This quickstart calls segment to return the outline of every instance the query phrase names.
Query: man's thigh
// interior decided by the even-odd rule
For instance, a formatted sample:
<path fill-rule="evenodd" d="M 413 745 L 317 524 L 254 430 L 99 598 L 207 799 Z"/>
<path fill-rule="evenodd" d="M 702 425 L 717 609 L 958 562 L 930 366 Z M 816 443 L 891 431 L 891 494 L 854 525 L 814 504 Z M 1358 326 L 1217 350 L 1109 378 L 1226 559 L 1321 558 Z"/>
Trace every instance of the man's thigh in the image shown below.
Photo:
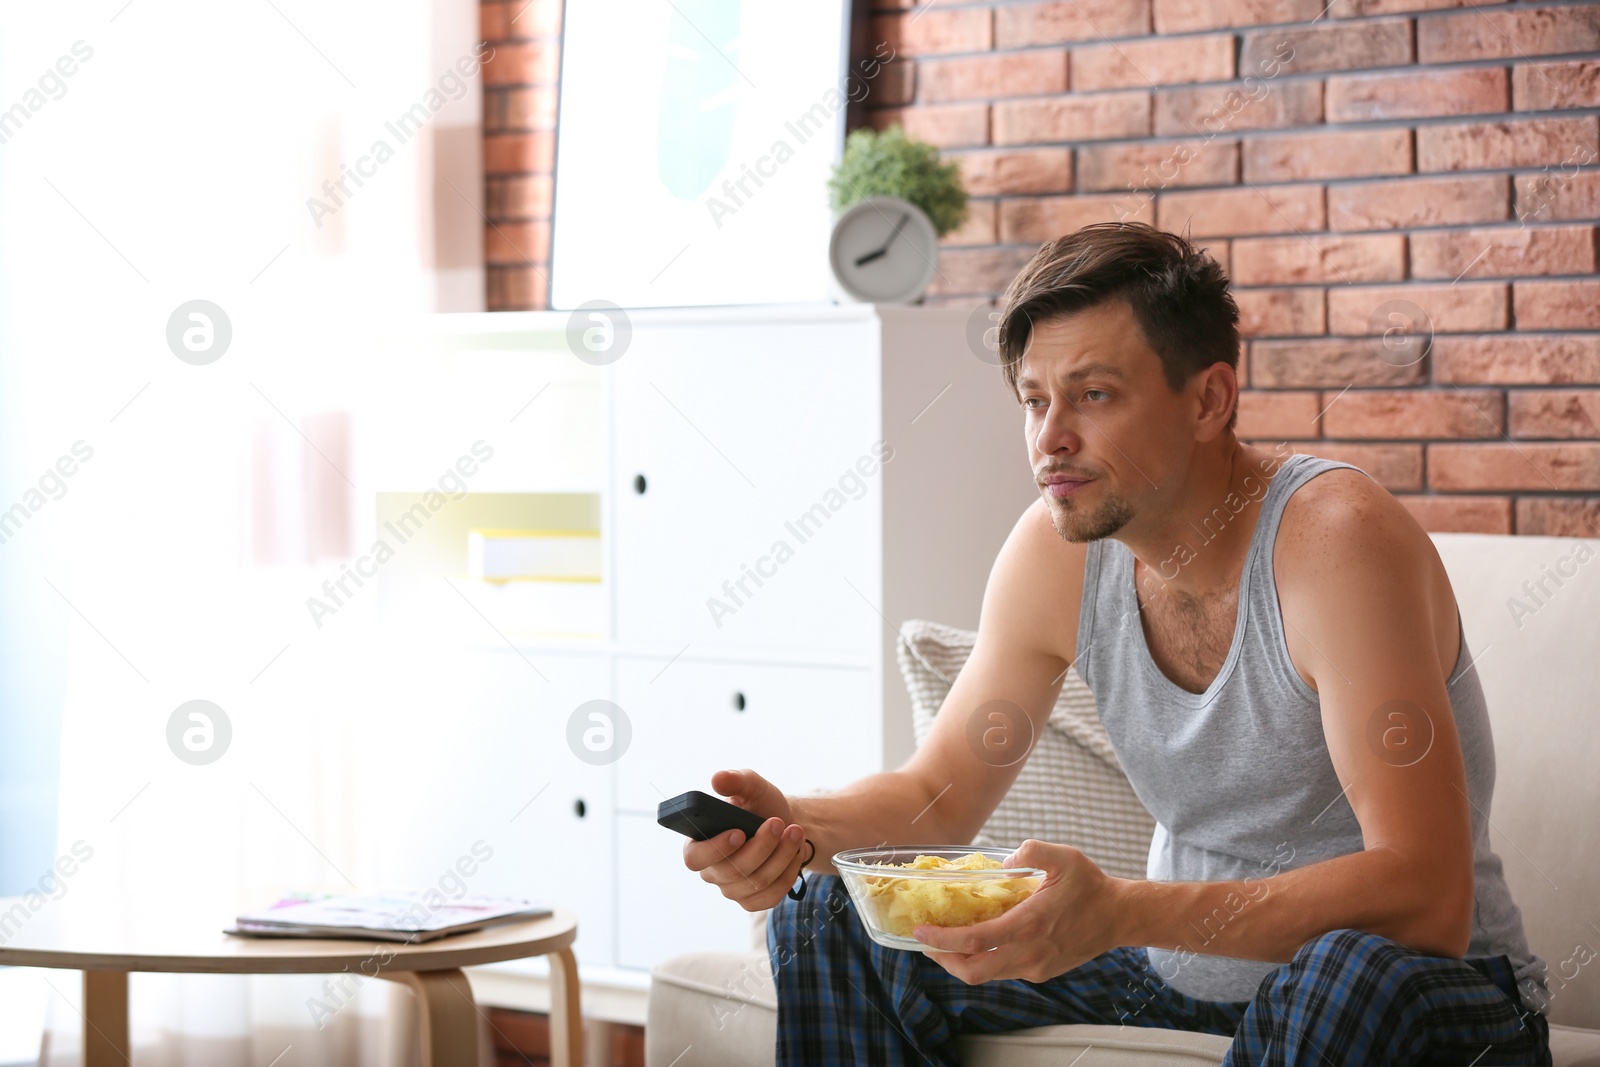
<path fill-rule="evenodd" d="M 769 942 L 779 995 L 780 1029 L 787 1001 L 793 1019 L 822 1017 L 830 1012 L 815 1001 L 820 997 L 868 1002 L 862 1012 L 893 1022 L 913 1041 L 948 1041 L 961 1032 L 994 1033 L 1039 1026 L 1077 1023 L 1180 1029 L 1232 1035 L 1246 1006 L 1194 1000 L 1168 987 L 1153 970 L 1143 948 L 1116 948 L 1042 983 L 1010 978 L 971 985 L 954 976 L 925 953 L 883 947 L 869 938 L 840 878 L 823 874 L 810 879 L 806 901 L 781 901 L 770 919 Z"/>

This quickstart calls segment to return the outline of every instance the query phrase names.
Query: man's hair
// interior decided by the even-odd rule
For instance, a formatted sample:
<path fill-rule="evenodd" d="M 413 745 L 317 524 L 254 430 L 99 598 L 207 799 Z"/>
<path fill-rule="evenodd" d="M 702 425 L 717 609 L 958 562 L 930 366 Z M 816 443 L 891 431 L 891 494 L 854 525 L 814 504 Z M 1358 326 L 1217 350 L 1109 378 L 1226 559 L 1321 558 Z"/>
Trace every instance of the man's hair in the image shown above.
<path fill-rule="evenodd" d="M 998 351 L 1006 383 L 1018 394 L 1018 367 L 1035 325 L 1115 299 L 1127 301 L 1146 341 L 1161 359 L 1165 379 L 1173 392 L 1179 392 L 1194 374 L 1220 361 L 1237 370 L 1239 339 L 1237 306 L 1229 290 L 1227 277 L 1216 261 L 1182 237 L 1142 223 L 1113 222 L 1089 225 L 1046 243 L 1011 282 L 1002 298 L 998 326 Z M 1237 422 L 1237 404 L 1227 426 L 1231 431 Z"/>

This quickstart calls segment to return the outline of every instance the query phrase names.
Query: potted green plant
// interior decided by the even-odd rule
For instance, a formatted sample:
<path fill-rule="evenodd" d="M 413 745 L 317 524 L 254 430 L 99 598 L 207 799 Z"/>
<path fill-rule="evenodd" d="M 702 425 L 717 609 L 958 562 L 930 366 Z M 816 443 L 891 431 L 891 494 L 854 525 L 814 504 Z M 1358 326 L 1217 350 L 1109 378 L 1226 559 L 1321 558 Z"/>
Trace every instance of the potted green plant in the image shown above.
<path fill-rule="evenodd" d="M 941 162 L 938 150 L 932 145 L 909 137 L 897 123 L 879 132 L 864 127 L 848 134 L 841 160 L 834 166 L 828 185 L 831 207 L 836 215 L 863 198 L 878 196 L 894 196 L 908 201 L 923 209 L 940 237 L 958 228 L 967 217 L 967 196 L 957 164 Z"/>

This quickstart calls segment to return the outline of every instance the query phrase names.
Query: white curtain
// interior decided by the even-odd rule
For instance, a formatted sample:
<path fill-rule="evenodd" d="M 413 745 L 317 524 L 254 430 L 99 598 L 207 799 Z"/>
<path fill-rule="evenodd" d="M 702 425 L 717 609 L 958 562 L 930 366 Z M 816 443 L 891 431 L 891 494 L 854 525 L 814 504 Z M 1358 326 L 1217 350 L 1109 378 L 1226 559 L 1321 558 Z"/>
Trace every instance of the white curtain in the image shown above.
<path fill-rule="evenodd" d="M 367 604 L 355 603 L 322 630 L 308 624 L 304 601 L 352 555 L 363 474 L 357 439 L 364 408 L 388 366 L 381 339 L 403 335 L 420 312 L 481 307 L 482 271 L 469 252 L 479 222 L 460 206 L 443 212 L 441 194 L 478 200 L 478 90 L 470 77 L 459 96 L 447 74 L 475 52 L 477 0 L 407 0 L 377 8 L 347 0 L 93 0 L 84 4 L 8 4 L 0 18 L 0 107 L 22 103 L 4 134 L 5 180 L 0 222 L 6 253 L 7 469 L 36 480 L 67 456 L 64 491 L 30 512 L 7 581 L 32 584 L 4 595 L 46 604 L 65 620 L 58 850 L 91 853 L 49 904 L 134 916 L 207 906 L 224 915 L 269 903 L 285 888 L 377 886 L 393 876 L 356 799 L 375 777 L 359 766 L 374 693 Z M 322 977 L 133 976 L 132 1031 L 138 1064 L 406 1064 L 413 1051 L 408 992 L 368 980 L 355 996 L 330 1000 Z M 27 971 L 5 977 L 18 1002 L 45 1004 L 44 1063 L 59 1067 L 79 1062 L 78 976 L 73 972 Z M 216 763 L 192 766 L 168 747 L 167 720 L 192 699 L 223 708 L 232 738 Z M 169 318 L 196 299 L 223 309 L 232 338 L 221 357 L 203 366 L 180 358 L 169 343 Z M 386 126 L 443 83 L 446 104 L 403 143 Z M 395 151 L 335 200 L 328 191 L 384 138 Z M 179 315 L 179 328 L 223 333 L 215 314 L 208 322 Z"/>

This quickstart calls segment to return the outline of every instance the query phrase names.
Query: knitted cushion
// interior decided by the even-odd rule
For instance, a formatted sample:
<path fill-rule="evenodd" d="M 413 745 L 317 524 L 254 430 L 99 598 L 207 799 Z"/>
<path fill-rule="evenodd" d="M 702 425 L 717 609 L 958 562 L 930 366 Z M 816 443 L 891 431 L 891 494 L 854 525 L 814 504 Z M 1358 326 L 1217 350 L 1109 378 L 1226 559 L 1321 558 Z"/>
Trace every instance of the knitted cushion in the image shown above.
<path fill-rule="evenodd" d="M 971 843 L 1012 849 L 1028 838 L 1074 845 L 1114 877 L 1143 878 L 1155 822 L 1129 786 L 1096 710 L 1093 695 L 1074 668 L 1069 668 L 1052 714 L 1023 763 L 1014 784 Z M 909 620 L 902 625 L 896 655 L 913 704 L 913 727 L 918 746 L 927 736 L 956 676 L 972 651 L 977 633 L 922 620 Z"/>

